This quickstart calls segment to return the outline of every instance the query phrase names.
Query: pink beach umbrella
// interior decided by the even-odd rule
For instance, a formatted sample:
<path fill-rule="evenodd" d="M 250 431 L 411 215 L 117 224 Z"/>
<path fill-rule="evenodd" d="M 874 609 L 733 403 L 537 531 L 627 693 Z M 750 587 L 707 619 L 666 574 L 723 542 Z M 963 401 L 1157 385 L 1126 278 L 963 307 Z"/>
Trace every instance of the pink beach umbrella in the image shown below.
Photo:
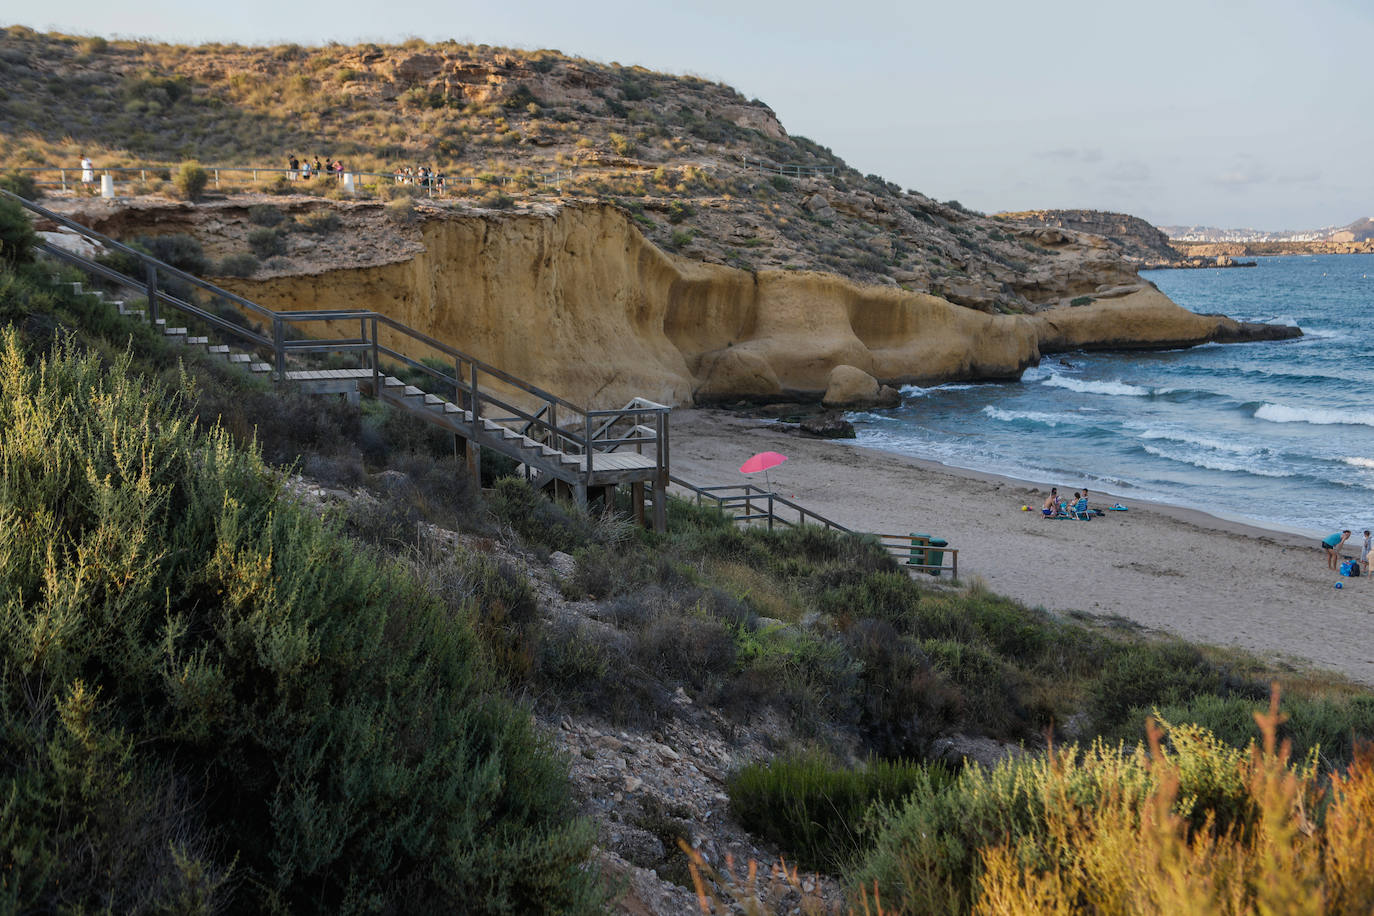
<path fill-rule="evenodd" d="M 768 478 L 768 470 L 779 465 L 788 460 L 786 456 L 771 450 L 756 454 L 746 461 L 739 469 L 741 473 L 749 474 L 756 473 L 761 471 L 765 473 L 766 487 L 771 493 L 771 483 Z"/>

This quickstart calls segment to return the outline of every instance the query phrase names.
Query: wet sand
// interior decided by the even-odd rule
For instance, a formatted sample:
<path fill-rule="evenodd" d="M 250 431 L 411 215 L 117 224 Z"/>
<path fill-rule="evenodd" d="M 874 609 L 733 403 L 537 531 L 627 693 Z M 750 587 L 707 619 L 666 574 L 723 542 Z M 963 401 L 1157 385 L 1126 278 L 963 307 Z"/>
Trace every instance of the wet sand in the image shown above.
<path fill-rule="evenodd" d="M 1043 519 L 1038 509 L 1053 484 L 1067 497 L 1083 483 L 1069 480 L 1028 483 L 836 442 L 803 438 L 775 424 L 722 411 L 685 409 L 672 412 L 672 473 L 699 486 L 764 482 L 763 475 L 742 475 L 737 469 L 750 456 L 765 449 L 784 453 L 790 460 L 769 472 L 773 491 L 851 529 L 889 534 L 928 532 L 958 547 L 960 578 L 980 577 L 992 590 L 1046 609 L 1118 616 L 1195 641 L 1244 648 L 1268 658 L 1336 670 L 1367 684 L 1374 684 L 1374 578 L 1344 578 L 1328 570 L 1316 536 L 1271 530 L 1166 504 L 1126 501 L 1130 509 L 1086 522 Z M 1092 505 L 1103 508 L 1117 502 L 1115 497 L 1095 492 Z M 1357 530 L 1345 552 L 1352 557 L 1362 538 Z"/>

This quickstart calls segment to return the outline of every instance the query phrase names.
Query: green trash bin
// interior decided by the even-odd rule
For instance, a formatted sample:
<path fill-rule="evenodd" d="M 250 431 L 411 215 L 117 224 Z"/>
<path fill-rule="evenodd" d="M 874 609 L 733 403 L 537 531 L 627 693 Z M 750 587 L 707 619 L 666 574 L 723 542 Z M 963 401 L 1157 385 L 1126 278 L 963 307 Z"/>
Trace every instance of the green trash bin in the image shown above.
<path fill-rule="evenodd" d="M 927 565 L 934 567 L 938 567 L 942 565 L 943 559 L 943 551 L 935 548 L 939 548 L 948 546 L 948 540 L 937 538 L 929 538 L 930 549 L 926 551 L 927 559 Z M 928 569 L 931 575 L 936 576 L 940 575 L 941 570 L 938 568 Z"/>
<path fill-rule="evenodd" d="M 912 533 L 908 536 L 913 540 L 906 565 L 923 566 L 927 563 L 927 552 L 926 547 L 932 542 L 929 534 Z"/>

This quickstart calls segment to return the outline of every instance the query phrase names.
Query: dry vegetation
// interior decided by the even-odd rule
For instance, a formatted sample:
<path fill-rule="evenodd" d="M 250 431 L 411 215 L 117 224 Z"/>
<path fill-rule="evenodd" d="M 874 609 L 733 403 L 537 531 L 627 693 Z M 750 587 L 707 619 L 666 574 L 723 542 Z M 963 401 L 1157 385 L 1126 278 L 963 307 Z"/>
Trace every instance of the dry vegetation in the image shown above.
<path fill-rule="evenodd" d="M 975 308 L 1015 310 L 1134 278 L 1128 267 L 1066 286 L 1047 285 L 1041 267 L 1056 256 L 1027 226 L 970 212 L 954 201 L 942 203 L 849 167 L 822 145 L 787 134 L 767 105 L 714 82 L 575 58 L 550 50 L 522 51 L 456 43 L 262 48 L 209 44 L 194 47 L 44 34 L 13 26 L 0 35 L 0 167 L 75 166 L 83 151 L 100 166 L 163 164 L 167 170 L 149 172 L 136 190 L 170 194 L 172 173 L 181 161 L 284 168 L 288 156 L 343 160 L 352 170 L 384 172 L 421 165 L 478 182 L 449 188 L 481 205 L 500 208 L 539 198 L 592 197 L 622 204 L 657 245 L 695 258 L 745 268 L 816 269 L 933 292 Z M 792 165 L 834 167 L 834 176 L 795 179 L 747 168 L 745 158 Z M 303 193 L 307 182 L 263 181 L 257 190 Z M 392 195 L 413 190 L 384 180 L 364 193 Z M 340 195 L 337 186 L 315 180 L 308 193 Z M 564 173 L 557 187 L 539 176 Z"/>

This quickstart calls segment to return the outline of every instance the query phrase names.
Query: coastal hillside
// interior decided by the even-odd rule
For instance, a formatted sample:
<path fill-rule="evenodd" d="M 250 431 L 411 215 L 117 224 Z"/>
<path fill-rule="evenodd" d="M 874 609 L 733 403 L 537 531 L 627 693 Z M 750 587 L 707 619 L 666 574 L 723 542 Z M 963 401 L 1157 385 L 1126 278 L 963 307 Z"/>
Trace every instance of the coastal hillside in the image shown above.
<path fill-rule="evenodd" d="M 83 152 L 100 167 L 200 160 L 208 164 L 284 167 L 288 156 L 343 160 L 351 170 L 383 172 L 422 167 L 483 180 L 455 189 L 486 208 L 510 208 L 557 200 L 592 199 L 621 206 L 655 245 L 695 260 L 750 270 L 812 270 L 934 294 L 954 303 L 992 312 L 1024 312 L 1136 281 L 1134 266 L 1096 239 L 969 211 L 956 201 L 941 202 L 851 167 L 817 142 L 790 135 L 765 103 L 708 80 L 574 58 L 553 50 L 523 51 L 453 43 L 306 47 L 181 46 L 46 34 L 11 26 L 0 43 L 0 162 L 6 167 L 75 166 Z M 300 191 L 304 182 L 276 182 L 276 191 Z M 144 189 L 168 188 L 152 176 Z"/>

